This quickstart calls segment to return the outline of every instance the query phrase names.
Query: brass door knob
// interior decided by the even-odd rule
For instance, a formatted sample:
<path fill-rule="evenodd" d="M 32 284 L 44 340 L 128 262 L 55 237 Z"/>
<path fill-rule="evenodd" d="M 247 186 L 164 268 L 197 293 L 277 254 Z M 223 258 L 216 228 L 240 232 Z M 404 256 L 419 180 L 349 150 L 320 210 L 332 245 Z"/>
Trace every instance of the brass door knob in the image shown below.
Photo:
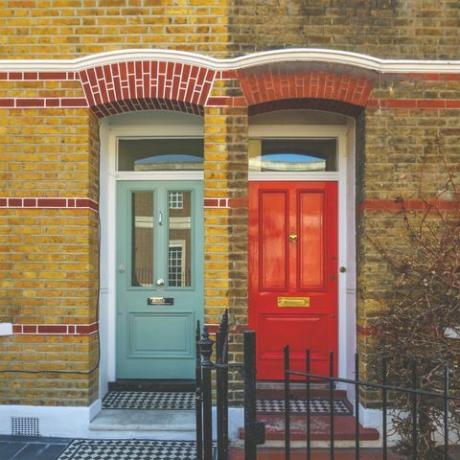
<path fill-rule="evenodd" d="M 293 233 L 290 233 L 289 236 L 289 240 L 292 242 L 296 242 L 297 240 L 297 236 L 298 238 L 297 234 Z"/>

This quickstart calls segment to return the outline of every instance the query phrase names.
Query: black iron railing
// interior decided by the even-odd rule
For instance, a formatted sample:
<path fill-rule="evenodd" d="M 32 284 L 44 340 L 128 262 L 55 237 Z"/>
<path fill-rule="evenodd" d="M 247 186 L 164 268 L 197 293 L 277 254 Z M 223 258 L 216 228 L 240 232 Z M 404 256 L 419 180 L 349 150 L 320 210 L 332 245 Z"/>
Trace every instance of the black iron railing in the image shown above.
<path fill-rule="evenodd" d="M 382 407 L 382 437 L 381 458 L 385 460 L 389 458 L 388 432 L 387 425 L 389 409 L 392 409 L 390 394 L 402 393 L 409 395 L 411 402 L 411 408 L 409 416 L 411 421 L 411 444 L 408 455 L 411 460 L 423 460 L 418 455 L 419 431 L 418 423 L 419 419 L 418 405 L 421 397 L 435 398 L 442 403 L 442 442 L 439 447 L 443 460 L 449 460 L 449 418 L 450 404 L 459 409 L 460 398 L 449 395 L 449 369 L 445 365 L 443 371 L 443 391 L 430 391 L 417 387 L 417 375 L 416 364 L 412 368 L 412 380 L 410 388 L 387 383 L 387 360 L 383 360 L 381 382 L 377 383 L 370 382 L 359 379 L 359 359 L 356 353 L 355 358 L 355 379 L 340 378 L 334 376 L 334 355 L 330 352 L 329 359 L 329 375 L 319 375 L 311 372 L 311 356 L 310 351 L 305 351 L 305 371 L 291 369 L 290 352 L 288 345 L 284 349 L 284 384 L 285 460 L 291 460 L 291 383 L 305 382 L 306 418 L 306 460 L 313 459 L 310 402 L 312 398 L 312 384 L 320 382 L 326 383 L 328 387 L 329 425 L 329 456 L 331 460 L 336 457 L 335 432 L 334 390 L 337 384 L 346 384 L 354 387 L 355 424 L 354 422 L 355 454 L 356 460 L 361 459 L 360 430 L 360 390 L 365 389 L 377 390 L 381 393 Z"/>
<path fill-rule="evenodd" d="M 213 416 L 212 412 L 213 380 L 213 371 L 215 371 L 216 377 L 217 430 L 217 444 L 218 460 L 227 460 L 228 456 L 228 398 L 227 394 L 228 382 L 228 313 L 225 312 L 216 335 L 216 342 L 211 340 L 208 329 L 205 325 L 201 333 L 199 321 L 197 325 L 196 360 L 196 447 L 198 460 L 213 460 Z M 216 358 L 215 363 L 211 360 L 214 344 L 216 344 Z"/>
<path fill-rule="evenodd" d="M 234 368 L 243 372 L 245 393 L 244 402 L 245 460 L 255 460 L 257 445 L 264 442 L 264 426 L 256 421 L 256 382 L 255 349 L 255 333 L 251 331 L 244 332 L 244 364 L 229 364 L 229 330 L 228 313 L 225 312 L 216 334 L 215 342 L 211 339 L 207 328 L 203 327 L 202 332 L 198 322 L 197 329 L 196 392 L 196 428 L 197 460 L 213 460 L 214 444 L 217 454 L 217 460 L 228 460 L 229 448 L 229 435 L 228 431 L 229 411 L 228 389 L 229 369 Z M 216 430 L 215 443 L 213 437 L 213 393 L 216 401 Z M 214 344 L 216 348 L 215 361 L 211 360 Z M 216 377 L 213 381 L 213 372 Z"/>

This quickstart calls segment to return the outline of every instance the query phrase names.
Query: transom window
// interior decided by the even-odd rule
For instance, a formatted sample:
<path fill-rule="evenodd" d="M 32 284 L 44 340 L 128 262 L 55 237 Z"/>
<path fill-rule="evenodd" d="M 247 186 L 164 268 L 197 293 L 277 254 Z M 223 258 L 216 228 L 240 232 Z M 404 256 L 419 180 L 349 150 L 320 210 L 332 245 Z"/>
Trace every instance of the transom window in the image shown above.
<path fill-rule="evenodd" d="M 269 139 L 251 139 L 249 142 L 249 171 L 254 172 L 314 172 L 337 171 L 337 139 L 333 138 L 281 138 L 275 139 L 271 138 Z"/>
<path fill-rule="evenodd" d="M 203 170 L 204 142 L 202 138 L 178 138 L 174 139 L 168 138 L 120 138 L 118 141 L 117 171 L 134 171 L 139 172 L 169 170 Z"/>

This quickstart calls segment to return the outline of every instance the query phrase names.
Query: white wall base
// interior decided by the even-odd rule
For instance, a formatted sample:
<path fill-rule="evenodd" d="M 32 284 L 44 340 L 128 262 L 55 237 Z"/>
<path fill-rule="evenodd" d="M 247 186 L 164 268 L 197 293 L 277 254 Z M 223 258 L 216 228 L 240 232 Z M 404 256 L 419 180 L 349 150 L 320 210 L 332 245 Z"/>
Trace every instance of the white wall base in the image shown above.
<path fill-rule="evenodd" d="M 360 423 L 366 428 L 373 428 L 377 429 L 381 433 L 382 431 L 382 411 L 378 409 L 372 409 L 364 408 L 360 403 L 359 407 Z"/>
<path fill-rule="evenodd" d="M 89 433 L 88 427 L 90 422 L 97 414 L 101 409 L 101 401 L 97 400 L 87 407 L 65 407 L 10 405 L 0 405 L 0 434 L 11 435 L 11 417 L 33 417 L 39 419 L 40 436 L 63 437 L 86 437 Z"/>
<path fill-rule="evenodd" d="M 6 405 L 0 406 L 0 434 L 11 435 L 11 417 L 35 417 L 39 419 L 40 431 L 40 436 L 71 438 L 110 439 L 134 439 L 191 440 L 195 439 L 195 431 L 178 432 L 165 426 L 163 430 L 146 432 L 142 431 L 98 431 L 90 430 L 90 423 L 101 410 L 101 400 L 97 400 L 90 407 L 65 407 Z M 235 407 L 229 407 L 229 439 L 233 440 L 239 438 L 239 429 L 244 426 L 244 413 L 243 408 Z M 216 408 L 213 407 L 213 432 L 216 433 Z"/>

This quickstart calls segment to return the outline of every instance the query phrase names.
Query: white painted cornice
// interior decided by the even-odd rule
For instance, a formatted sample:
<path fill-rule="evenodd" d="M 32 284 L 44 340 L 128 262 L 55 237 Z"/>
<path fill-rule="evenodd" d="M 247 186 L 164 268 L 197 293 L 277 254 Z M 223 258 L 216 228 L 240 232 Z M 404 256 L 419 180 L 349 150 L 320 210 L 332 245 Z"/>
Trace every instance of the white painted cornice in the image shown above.
<path fill-rule="evenodd" d="M 220 59 L 195 53 L 171 50 L 139 49 L 122 50 L 100 53 L 69 60 L 23 60 L 19 59 L 7 60 L 0 60 L 0 71 L 20 72 L 29 71 L 40 71 L 75 72 L 98 66 L 129 61 L 157 60 L 202 66 L 216 70 L 234 70 L 254 67 L 259 65 L 288 62 L 315 62 L 345 65 L 382 73 L 460 73 L 460 60 L 426 60 L 382 59 L 367 55 L 352 52 L 322 49 L 295 48 L 260 52 L 229 59 Z"/>

